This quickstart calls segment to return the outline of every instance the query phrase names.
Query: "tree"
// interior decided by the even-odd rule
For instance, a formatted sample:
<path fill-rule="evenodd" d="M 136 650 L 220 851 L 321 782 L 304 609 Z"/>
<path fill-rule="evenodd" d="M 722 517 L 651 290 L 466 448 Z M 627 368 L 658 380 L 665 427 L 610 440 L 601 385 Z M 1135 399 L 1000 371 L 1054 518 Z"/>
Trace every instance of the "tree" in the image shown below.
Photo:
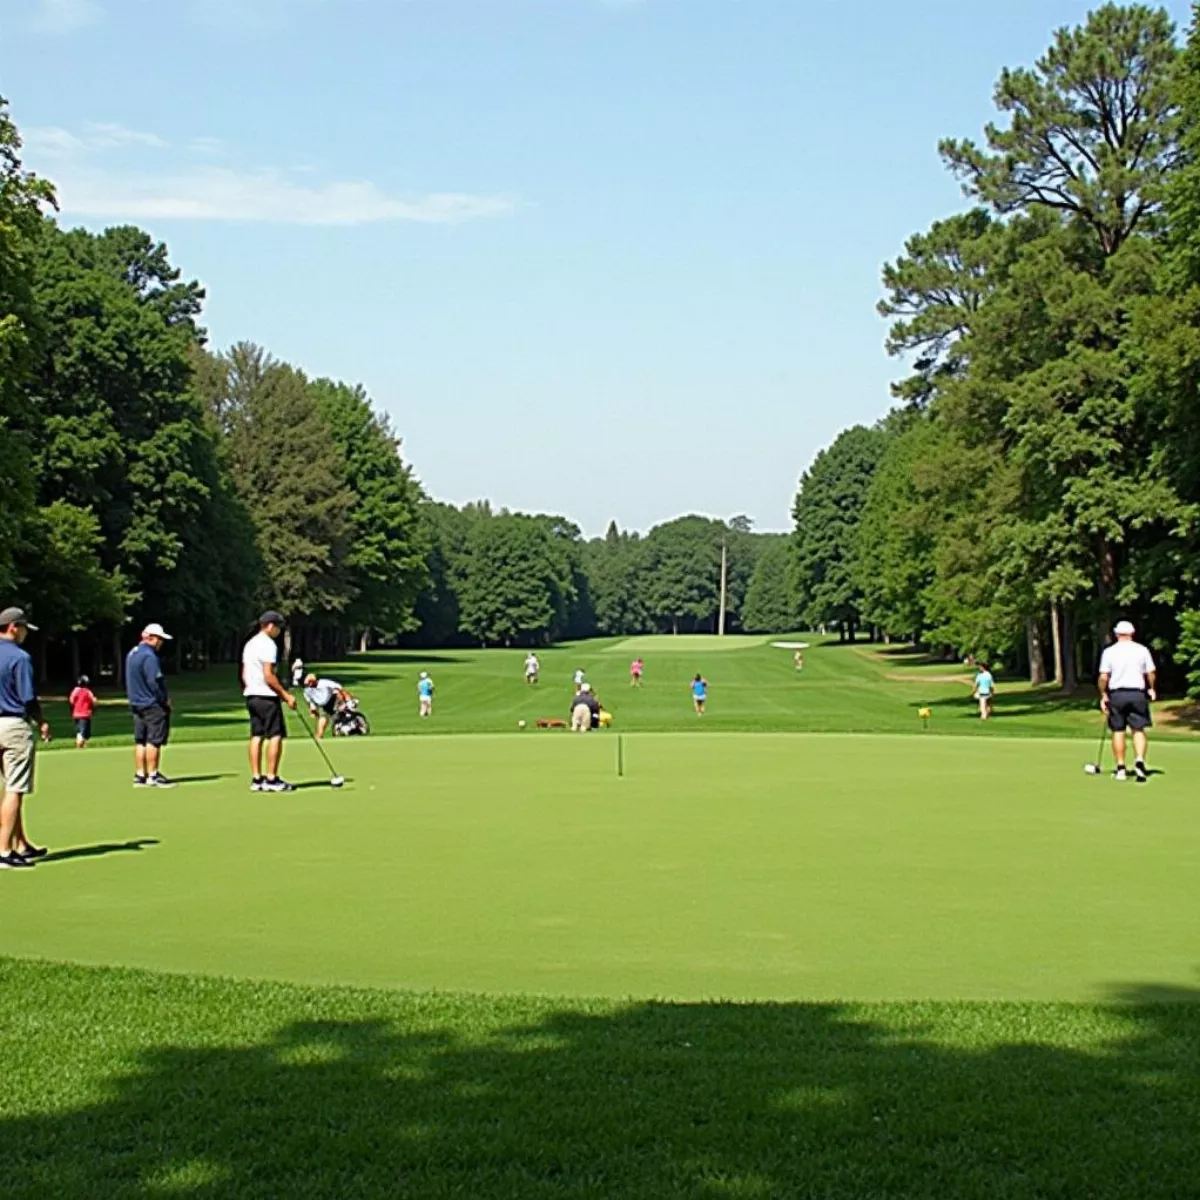
<path fill-rule="evenodd" d="M 560 568 L 549 530 L 539 520 L 516 514 L 503 514 L 474 522 L 469 535 L 468 562 L 460 598 L 462 628 L 480 643 L 509 645 L 519 641 L 545 641 L 560 615 Z"/>
<path fill-rule="evenodd" d="M 311 385 L 311 391 L 345 463 L 345 473 L 354 494 L 349 514 L 349 543 L 344 564 L 354 596 L 344 614 L 353 626 L 389 634 L 400 633 L 412 627 L 414 602 L 427 577 L 426 560 L 430 551 L 418 513 L 420 489 L 400 455 L 400 444 L 386 419 L 375 413 L 363 389 L 321 378 Z"/>
<path fill-rule="evenodd" d="M 791 631 L 798 624 L 792 581 L 792 550 L 786 535 L 770 536 L 758 557 L 745 597 L 740 615 L 742 628 L 749 633 L 781 633 Z"/>
<path fill-rule="evenodd" d="M 645 542 L 644 602 L 651 618 L 659 627 L 677 634 L 683 630 L 712 629 L 719 603 L 721 540 L 726 530 L 723 524 L 700 516 L 690 515 L 660 525 L 652 529 Z"/>
<path fill-rule="evenodd" d="M 1164 9 L 1108 3 L 1091 13 L 1082 27 L 1058 29 L 1051 47 L 1032 69 L 1003 70 L 995 91 L 995 105 L 1011 117 L 1008 128 L 987 125 L 988 154 L 971 141 L 943 140 L 942 156 L 964 182 L 964 190 L 1007 213 L 1044 206 L 1088 225 L 1106 256 L 1116 253 L 1128 238 L 1158 212 L 1166 178 L 1178 156 L 1179 113 L 1173 88 L 1173 72 L 1178 53 L 1173 24 Z"/>
<path fill-rule="evenodd" d="M 644 594 L 646 582 L 644 574 L 645 543 L 637 533 L 621 532 L 613 521 L 602 539 L 594 539 L 585 545 L 583 559 L 594 616 L 596 631 L 610 635 L 627 635 L 649 631 L 650 625 Z"/>
<path fill-rule="evenodd" d="M 256 599 L 300 620 L 301 625 L 326 626 L 341 622 L 354 594 L 346 564 L 353 496 L 345 481 L 345 464 L 304 376 L 294 368 L 277 362 L 255 345 L 239 343 L 224 356 L 225 378 L 214 403 L 214 417 L 227 439 L 228 468 L 240 498 L 252 520 L 263 569 Z"/>
<path fill-rule="evenodd" d="M 857 532 L 875 470 L 887 446 L 887 436 L 882 430 L 856 426 L 840 434 L 830 447 L 820 452 L 801 480 L 794 506 L 793 558 L 800 617 L 814 626 L 837 625 L 842 636 L 852 639 L 860 622 L 861 594 L 855 579 L 854 567 L 857 554 Z"/>

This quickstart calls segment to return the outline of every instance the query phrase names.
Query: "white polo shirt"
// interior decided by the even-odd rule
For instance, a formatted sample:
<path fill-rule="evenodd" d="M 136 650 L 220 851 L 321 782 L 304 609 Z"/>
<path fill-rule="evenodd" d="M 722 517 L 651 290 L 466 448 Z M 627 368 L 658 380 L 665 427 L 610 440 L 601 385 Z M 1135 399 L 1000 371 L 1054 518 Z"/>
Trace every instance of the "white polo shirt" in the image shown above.
<path fill-rule="evenodd" d="M 1147 691 L 1146 675 L 1155 671 L 1155 663 L 1147 647 L 1132 641 L 1119 641 L 1105 648 L 1100 659 L 1100 674 L 1109 676 L 1108 687 L 1110 691 L 1127 690 Z"/>
<path fill-rule="evenodd" d="M 264 665 L 269 664 L 273 666 L 278 662 L 278 645 L 265 631 L 260 631 L 245 644 L 242 656 L 243 695 L 247 697 L 272 697 L 277 695 L 266 682 Z"/>

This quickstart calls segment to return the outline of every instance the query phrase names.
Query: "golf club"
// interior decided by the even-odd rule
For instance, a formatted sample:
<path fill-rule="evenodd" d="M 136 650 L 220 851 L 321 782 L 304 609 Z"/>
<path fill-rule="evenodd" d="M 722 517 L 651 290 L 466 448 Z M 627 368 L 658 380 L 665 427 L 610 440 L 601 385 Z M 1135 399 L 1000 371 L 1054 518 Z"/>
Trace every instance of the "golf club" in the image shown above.
<path fill-rule="evenodd" d="M 330 786 L 334 788 L 341 788 L 345 781 L 344 776 L 337 773 L 315 732 L 298 706 L 295 711 L 311 740 L 331 773 Z"/>
<path fill-rule="evenodd" d="M 1107 717 L 1105 718 L 1100 737 L 1096 761 L 1087 763 L 1084 769 L 1087 774 L 1092 775 L 1099 775 L 1103 774 L 1103 762 L 1104 750 L 1108 735 Z"/>

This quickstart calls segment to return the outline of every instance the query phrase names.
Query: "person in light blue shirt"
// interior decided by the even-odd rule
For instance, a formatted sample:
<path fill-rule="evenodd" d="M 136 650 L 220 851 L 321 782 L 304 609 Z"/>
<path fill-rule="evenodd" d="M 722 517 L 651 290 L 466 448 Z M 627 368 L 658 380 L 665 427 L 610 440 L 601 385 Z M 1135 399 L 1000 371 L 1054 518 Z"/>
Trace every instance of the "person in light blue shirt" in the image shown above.
<path fill-rule="evenodd" d="M 419 710 L 420 717 L 425 718 L 431 716 L 434 691 L 434 683 L 427 673 L 422 671 L 418 682 Z"/>
<path fill-rule="evenodd" d="M 697 673 L 690 686 L 695 710 L 698 716 L 704 715 L 706 705 L 708 684 L 701 674 Z"/>
<path fill-rule="evenodd" d="M 995 688 L 994 678 L 986 663 L 980 662 L 978 666 L 978 672 L 974 680 L 974 688 L 973 697 L 978 701 L 981 719 L 986 721 L 990 719 Z"/>

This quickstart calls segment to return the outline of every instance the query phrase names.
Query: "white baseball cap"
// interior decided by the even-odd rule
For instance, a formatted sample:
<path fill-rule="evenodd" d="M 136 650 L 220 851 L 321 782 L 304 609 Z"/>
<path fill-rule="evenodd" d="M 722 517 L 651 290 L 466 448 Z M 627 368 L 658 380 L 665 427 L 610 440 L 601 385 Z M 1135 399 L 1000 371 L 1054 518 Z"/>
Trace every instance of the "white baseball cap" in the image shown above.
<path fill-rule="evenodd" d="M 157 623 L 151 623 L 144 628 L 142 635 L 143 639 L 155 637 L 165 640 L 173 640 L 172 636 L 166 633 L 161 625 Z"/>
<path fill-rule="evenodd" d="M 1115 625 L 1114 632 L 1117 636 L 1132 636 L 1135 632 L 1135 626 L 1127 620 L 1122 620 Z"/>

